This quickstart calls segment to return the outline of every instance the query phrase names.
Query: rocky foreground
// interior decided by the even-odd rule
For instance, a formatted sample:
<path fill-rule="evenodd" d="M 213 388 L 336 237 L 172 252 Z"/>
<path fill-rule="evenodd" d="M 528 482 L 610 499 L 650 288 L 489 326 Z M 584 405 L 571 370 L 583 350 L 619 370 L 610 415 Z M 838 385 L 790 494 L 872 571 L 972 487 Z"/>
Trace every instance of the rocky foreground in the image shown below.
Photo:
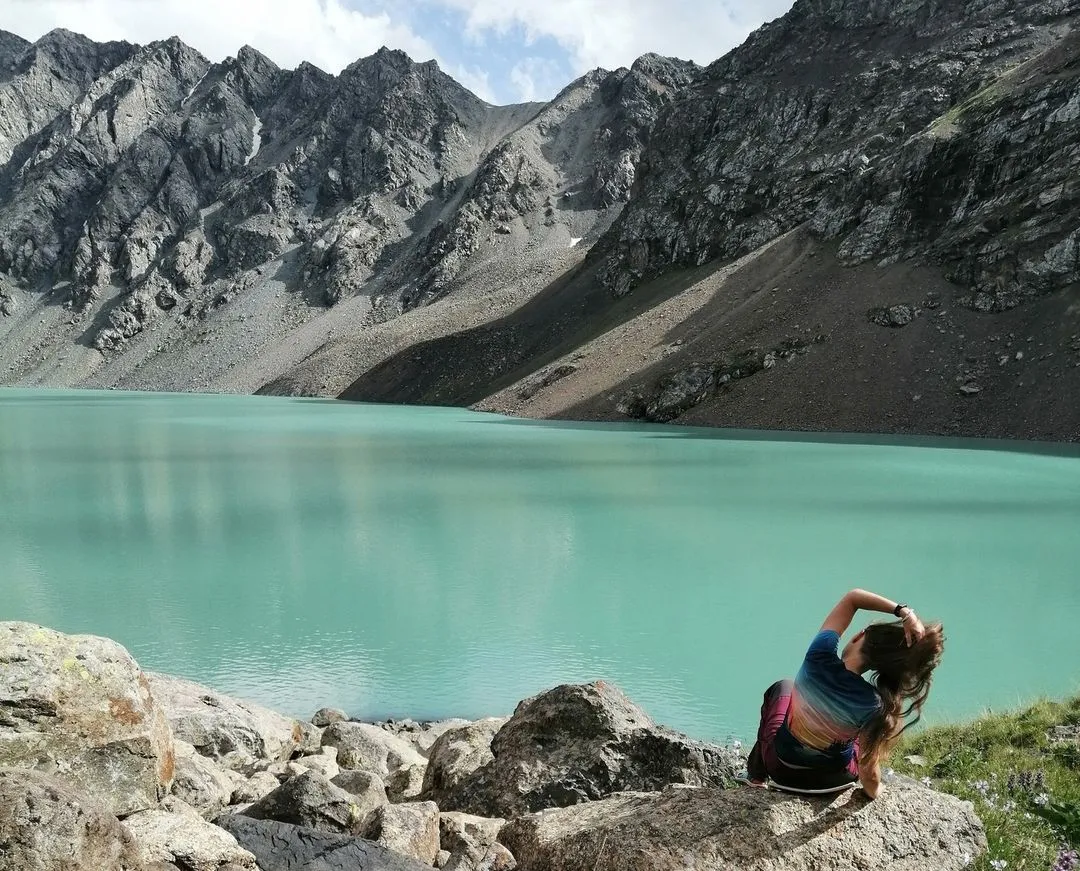
<path fill-rule="evenodd" d="M 742 761 L 735 750 L 699 742 L 658 725 L 610 683 L 559 687 L 520 703 L 511 718 L 436 722 L 362 722 L 327 708 L 302 723 L 187 681 L 144 672 L 121 646 L 105 638 L 65 635 L 29 623 L 0 623 L 0 871 L 239 871 L 412 871 L 433 867 L 463 871 L 664 871 L 668 869 L 956 869 L 985 849 L 985 834 L 970 804 L 905 780 L 894 781 L 874 803 L 857 791 L 831 801 L 735 787 L 731 778 Z"/>

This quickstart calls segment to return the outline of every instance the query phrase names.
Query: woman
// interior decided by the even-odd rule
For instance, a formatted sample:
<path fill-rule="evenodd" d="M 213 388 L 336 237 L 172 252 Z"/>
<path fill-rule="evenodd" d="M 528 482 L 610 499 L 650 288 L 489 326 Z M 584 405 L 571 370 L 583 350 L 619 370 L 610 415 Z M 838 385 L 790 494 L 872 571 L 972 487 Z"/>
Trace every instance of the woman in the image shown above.
<path fill-rule="evenodd" d="M 880 765 L 901 733 L 918 719 L 929 692 L 933 670 L 940 661 L 944 640 L 940 623 L 925 626 L 910 607 L 862 590 L 851 590 L 831 611 L 811 644 L 795 681 L 780 681 L 766 690 L 757 741 L 748 758 L 748 783 L 764 787 L 770 778 L 777 786 L 806 791 L 829 791 L 843 788 L 859 781 L 871 799 L 881 792 Z M 838 654 L 839 641 L 859 609 L 894 614 L 901 622 L 875 623 L 858 633 Z"/>

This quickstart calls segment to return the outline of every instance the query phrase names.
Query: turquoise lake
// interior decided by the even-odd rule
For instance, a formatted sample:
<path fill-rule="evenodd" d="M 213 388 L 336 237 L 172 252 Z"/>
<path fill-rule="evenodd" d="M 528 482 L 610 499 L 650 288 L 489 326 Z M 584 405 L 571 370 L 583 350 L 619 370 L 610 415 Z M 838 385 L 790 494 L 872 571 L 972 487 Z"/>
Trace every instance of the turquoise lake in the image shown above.
<path fill-rule="evenodd" d="M 945 622 L 948 648 L 925 714 L 934 723 L 1080 689 L 1080 454 L 1066 450 L 1003 450 L 971 443 L 906 444 L 880 439 L 817 439 L 654 427 L 525 422 L 459 410 L 363 405 L 277 398 L 3 390 L 0 394 L 0 617 L 116 638 L 147 668 L 177 674 L 302 717 L 327 704 L 363 718 L 473 716 L 510 713 L 516 701 L 556 684 L 604 678 L 617 683 L 658 720 L 703 739 L 750 738 L 764 687 L 793 673 L 825 614 L 844 591 L 857 585 L 910 603 L 926 618 Z"/>

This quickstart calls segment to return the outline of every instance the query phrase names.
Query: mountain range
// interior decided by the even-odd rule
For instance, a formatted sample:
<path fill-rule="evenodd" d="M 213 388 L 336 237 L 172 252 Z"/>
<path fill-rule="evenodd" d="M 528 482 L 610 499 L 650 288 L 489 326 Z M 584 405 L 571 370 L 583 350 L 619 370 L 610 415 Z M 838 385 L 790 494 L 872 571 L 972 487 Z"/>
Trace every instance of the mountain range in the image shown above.
<path fill-rule="evenodd" d="M 99 43 L 61 29 L 32 43 L 0 30 L 0 384 L 242 392 L 468 406 L 535 417 L 782 428 L 1080 440 L 1080 12 L 1080 0 L 798 0 L 791 11 L 709 66 L 647 54 L 627 69 L 590 71 L 547 103 L 491 107 L 430 63 L 386 48 L 333 76 L 308 64 L 284 71 L 250 46 L 215 64 L 176 38 L 151 44 Z"/>

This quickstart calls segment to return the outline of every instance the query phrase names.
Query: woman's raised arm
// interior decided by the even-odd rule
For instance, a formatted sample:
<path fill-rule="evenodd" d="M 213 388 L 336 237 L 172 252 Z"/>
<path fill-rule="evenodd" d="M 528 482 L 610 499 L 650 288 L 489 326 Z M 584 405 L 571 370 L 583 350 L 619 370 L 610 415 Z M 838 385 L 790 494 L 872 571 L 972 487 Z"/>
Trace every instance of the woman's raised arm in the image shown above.
<path fill-rule="evenodd" d="M 861 609 L 896 615 L 903 618 L 909 645 L 922 634 L 922 624 L 909 607 L 862 589 L 853 589 L 844 595 L 834 608 L 829 613 L 821 627 L 821 631 L 831 630 L 841 635 L 848 629 L 857 611 Z"/>

